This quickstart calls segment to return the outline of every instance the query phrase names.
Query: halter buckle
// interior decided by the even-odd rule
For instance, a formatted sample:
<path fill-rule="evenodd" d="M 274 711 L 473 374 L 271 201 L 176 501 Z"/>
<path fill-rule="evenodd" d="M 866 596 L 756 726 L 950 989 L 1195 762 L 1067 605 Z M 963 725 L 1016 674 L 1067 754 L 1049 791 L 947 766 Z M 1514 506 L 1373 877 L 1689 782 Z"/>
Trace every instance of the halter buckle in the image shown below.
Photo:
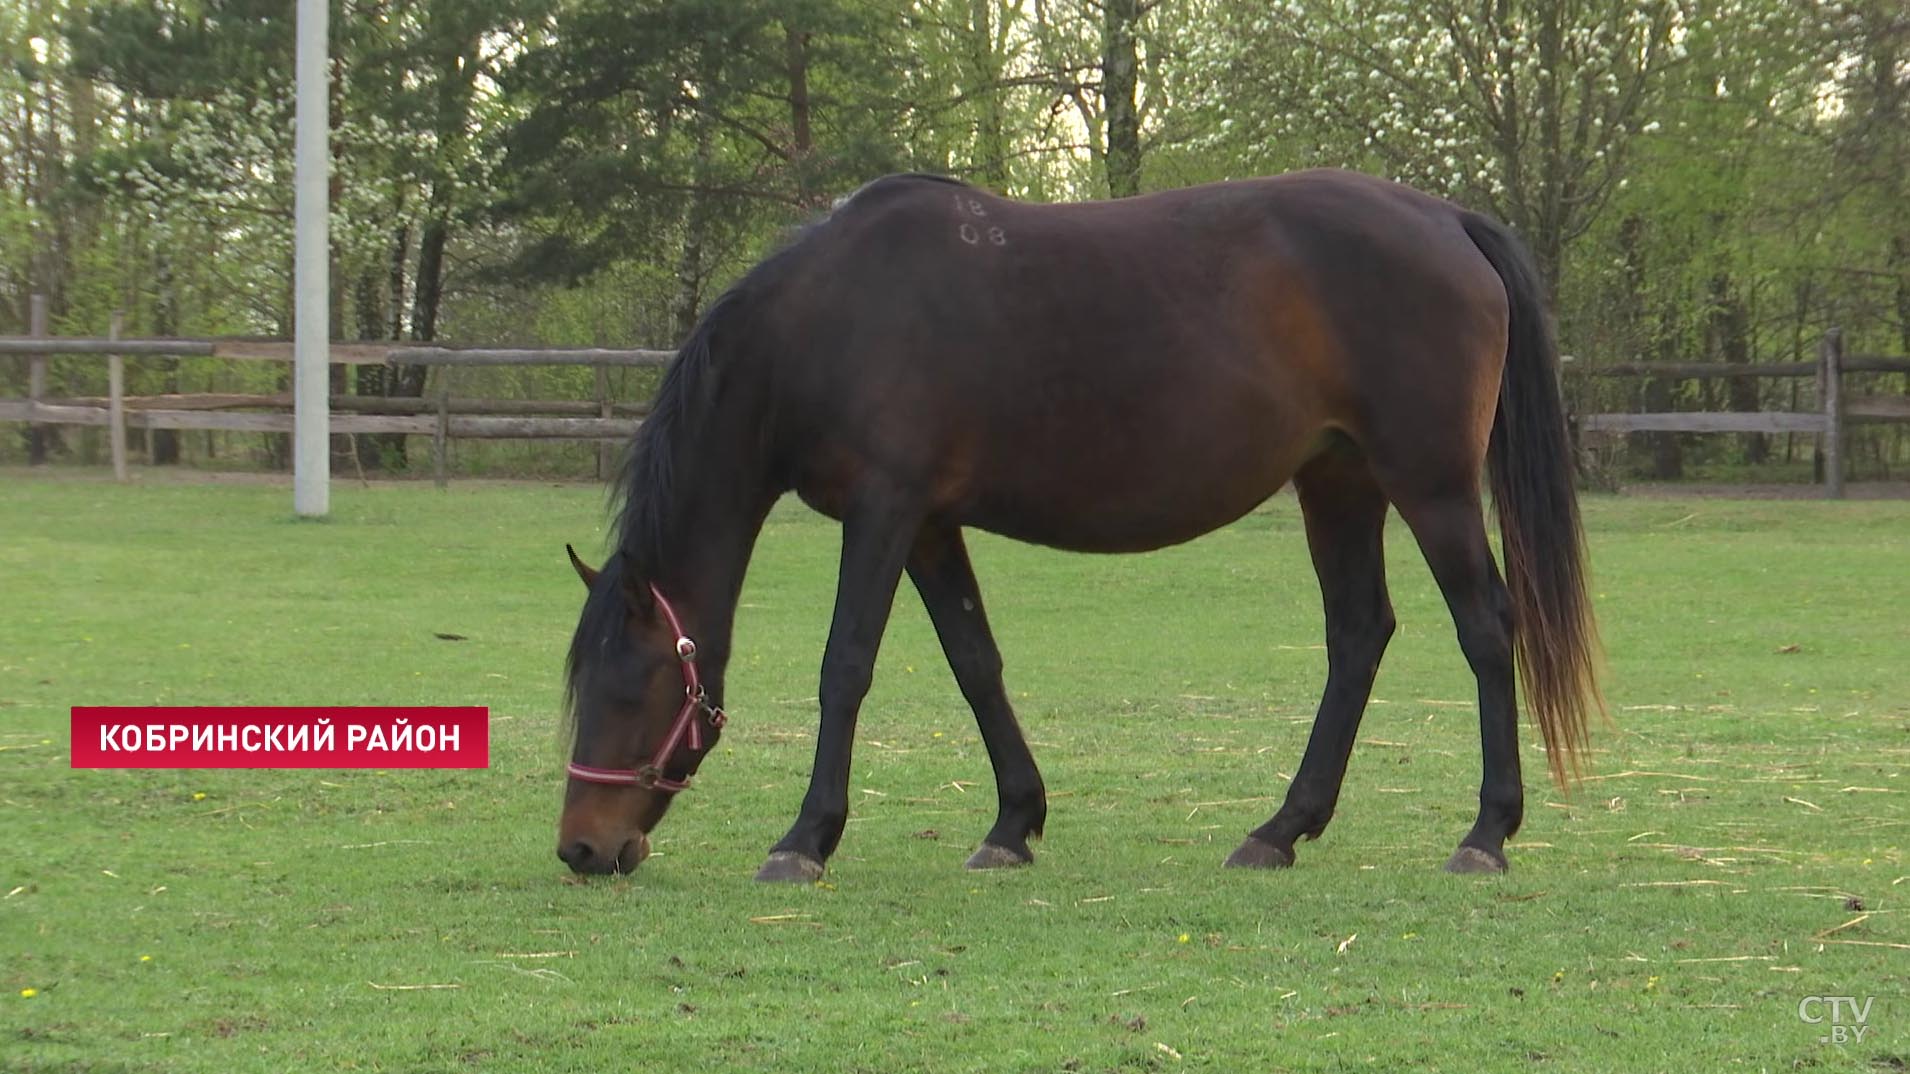
<path fill-rule="evenodd" d="M 687 636 L 680 636 L 676 639 L 675 646 L 676 652 L 680 660 L 686 663 L 692 663 L 696 660 L 697 650 L 694 641 Z"/>

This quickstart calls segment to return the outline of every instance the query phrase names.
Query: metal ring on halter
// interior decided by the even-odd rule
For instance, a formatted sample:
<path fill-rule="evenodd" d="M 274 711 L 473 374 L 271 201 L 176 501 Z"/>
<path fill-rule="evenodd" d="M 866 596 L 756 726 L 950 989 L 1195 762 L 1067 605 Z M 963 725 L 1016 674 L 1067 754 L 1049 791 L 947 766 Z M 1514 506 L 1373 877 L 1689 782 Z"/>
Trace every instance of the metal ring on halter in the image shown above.
<path fill-rule="evenodd" d="M 681 660 L 687 663 L 695 661 L 697 653 L 695 642 L 687 636 L 678 636 L 675 645 L 677 654 Z"/>

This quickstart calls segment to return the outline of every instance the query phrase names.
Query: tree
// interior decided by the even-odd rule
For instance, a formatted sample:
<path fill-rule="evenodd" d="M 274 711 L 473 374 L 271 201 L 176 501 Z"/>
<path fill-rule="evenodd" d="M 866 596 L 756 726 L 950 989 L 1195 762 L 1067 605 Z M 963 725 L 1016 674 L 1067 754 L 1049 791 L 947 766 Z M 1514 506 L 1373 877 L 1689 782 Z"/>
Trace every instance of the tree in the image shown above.
<path fill-rule="evenodd" d="M 1863 208 L 1862 218 L 1883 223 L 1859 238 L 1856 252 L 1884 292 L 1880 305 L 1895 322 L 1897 337 L 1893 343 L 1910 354 L 1910 222 L 1902 208 L 1910 202 L 1910 10 L 1890 0 L 1851 0 L 1838 6 L 1833 32 L 1838 94 L 1832 113 L 1836 162 Z"/>
<path fill-rule="evenodd" d="M 1036 2 L 1032 31 L 1041 64 L 1053 74 L 1057 100 L 1073 104 L 1101 190 L 1111 197 L 1131 196 L 1144 189 L 1144 163 L 1149 149 L 1151 129 L 1160 124 L 1166 78 L 1160 63 L 1173 29 L 1196 15 L 1203 5 L 1196 0 L 1077 0 L 1054 3 Z"/>
<path fill-rule="evenodd" d="M 1567 0 L 1287 0 L 1264 8 L 1235 7 L 1205 57 L 1214 70 L 1213 108 L 1242 160 L 1299 157 L 1303 160 L 1369 167 L 1505 218 L 1526 238 L 1555 292 L 1569 244 L 1590 229 L 1626 174 L 1635 140 L 1646 128 L 1666 73 L 1683 55 L 1679 32 L 1700 5 L 1693 0 L 1629 0 L 1592 6 Z"/>
<path fill-rule="evenodd" d="M 626 3 L 586 0 L 560 12 L 550 39 L 522 55 L 503 78 L 508 96 L 524 103 L 524 117 L 502 134 L 506 188 L 496 207 L 502 218 L 535 234 L 506 266 L 511 280 L 580 280 L 623 259 L 652 255 L 661 236 L 675 236 L 680 293 L 698 294 L 718 258 L 713 250 L 768 220 L 790 222 L 898 163 L 903 154 L 891 132 L 897 100 L 884 48 L 892 29 L 865 6 L 830 0 L 777 0 Z"/>
<path fill-rule="evenodd" d="M 1136 36 L 1143 9 L 1139 0 L 1103 0 L 1102 84 L 1101 91 L 1106 127 L 1104 160 L 1109 197 L 1120 198 L 1140 193 L 1141 186 L 1141 135 L 1138 103 L 1139 59 Z"/>

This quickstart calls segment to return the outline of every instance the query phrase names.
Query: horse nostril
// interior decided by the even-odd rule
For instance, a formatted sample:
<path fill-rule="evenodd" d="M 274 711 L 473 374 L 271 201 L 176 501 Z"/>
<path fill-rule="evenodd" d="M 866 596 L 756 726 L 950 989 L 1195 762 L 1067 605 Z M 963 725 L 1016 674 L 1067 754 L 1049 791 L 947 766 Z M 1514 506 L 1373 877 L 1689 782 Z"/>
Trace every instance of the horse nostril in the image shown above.
<path fill-rule="evenodd" d="M 583 873 L 595 855 L 594 850 L 584 841 L 576 841 L 559 847 L 558 854 L 561 860 L 575 872 Z"/>

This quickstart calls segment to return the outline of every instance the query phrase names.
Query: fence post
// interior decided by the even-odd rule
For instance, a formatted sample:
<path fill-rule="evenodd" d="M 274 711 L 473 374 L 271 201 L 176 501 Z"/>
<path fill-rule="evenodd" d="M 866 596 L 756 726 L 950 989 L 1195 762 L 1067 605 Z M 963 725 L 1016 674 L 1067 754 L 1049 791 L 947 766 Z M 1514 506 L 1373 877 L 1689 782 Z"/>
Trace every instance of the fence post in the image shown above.
<path fill-rule="evenodd" d="M 109 442 L 115 480 L 122 483 L 128 480 L 126 427 L 124 404 L 124 357 L 116 353 L 109 356 L 108 362 L 109 382 Z M 116 310 L 111 315 L 109 338 L 116 340 L 121 338 L 123 327 L 123 312 Z"/>
<path fill-rule="evenodd" d="M 612 406 L 610 396 L 608 367 L 600 363 L 595 366 L 595 383 L 599 417 L 608 420 L 612 415 Z M 598 442 L 597 463 L 597 477 L 600 481 L 608 478 L 613 465 L 612 458 L 613 442 L 601 438 Z"/>
<path fill-rule="evenodd" d="M 438 396 L 437 419 L 433 437 L 433 454 L 434 482 L 437 488 L 444 489 L 448 486 L 447 465 L 449 415 L 449 368 L 444 370 Z"/>
<path fill-rule="evenodd" d="M 29 356 L 29 414 L 42 404 L 46 389 L 48 357 L 44 352 Z M 35 466 L 44 465 L 47 459 L 46 427 L 37 423 L 30 423 L 28 429 L 28 447 L 29 463 Z M 34 337 L 44 337 L 48 335 L 46 295 L 35 292 L 30 299 L 30 311 L 29 334 Z"/>
<path fill-rule="evenodd" d="M 1843 345 L 1840 327 L 1833 326 L 1826 331 L 1820 346 L 1820 378 L 1823 389 L 1821 397 L 1825 421 L 1824 475 L 1826 496 L 1832 499 L 1842 499 L 1845 495 L 1843 466 L 1844 430 L 1844 411 L 1841 385 Z"/>

